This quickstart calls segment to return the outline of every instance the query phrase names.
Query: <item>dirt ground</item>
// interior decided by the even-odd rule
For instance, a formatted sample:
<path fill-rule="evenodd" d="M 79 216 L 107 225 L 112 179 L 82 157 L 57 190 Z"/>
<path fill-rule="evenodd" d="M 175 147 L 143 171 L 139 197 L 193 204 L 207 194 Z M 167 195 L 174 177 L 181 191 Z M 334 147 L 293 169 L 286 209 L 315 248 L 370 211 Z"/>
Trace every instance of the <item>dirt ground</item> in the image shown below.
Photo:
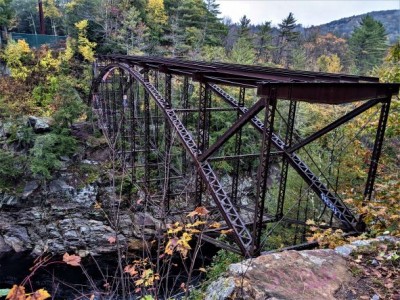
<path fill-rule="evenodd" d="M 343 285 L 336 294 L 337 299 L 344 300 L 362 299 L 369 300 L 400 300 L 400 243 L 376 242 L 370 245 L 361 247 L 348 258 L 349 268 L 354 276 L 354 281 L 344 287 Z"/>

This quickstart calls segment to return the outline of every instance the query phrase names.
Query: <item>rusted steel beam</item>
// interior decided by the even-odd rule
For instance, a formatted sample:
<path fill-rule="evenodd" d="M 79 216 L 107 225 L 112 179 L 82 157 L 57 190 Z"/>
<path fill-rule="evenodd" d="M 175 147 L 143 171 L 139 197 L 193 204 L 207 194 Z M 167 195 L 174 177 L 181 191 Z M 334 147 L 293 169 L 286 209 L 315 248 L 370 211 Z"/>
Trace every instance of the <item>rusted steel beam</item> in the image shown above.
<path fill-rule="evenodd" d="M 399 84 L 368 83 L 296 83 L 289 83 L 291 84 L 279 83 L 270 83 L 260 84 L 257 91 L 258 97 L 268 92 L 269 87 L 273 86 L 277 88 L 277 99 L 283 99 L 315 103 L 336 104 L 340 104 L 358 101 L 389 97 L 398 94 L 399 90 Z"/>
<path fill-rule="evenodd" d="M 380 116 L 377 129 L 374 146 L 369 169 L 367 181 L 364 193 L 364 197 L 369 200 L 371 199 L 378 165 L 379 160 L 382 148 L 386 125 L 388 119 L 391 100 L 391 97 L 388 97 L 382 104 Z"/>
<path fill-rule="evenodd" d="M 123 60 L 127 62 L 136 64 L 143 63 L 150 65 L 156 68 L 161 65 L 181 71 L 190 73 L 198 71 L 211 72 L 213 77 L 220 78 L 228 74 L 234 75 L 239 77 L 250 78 L 255 82 L 266 80 L 269 81 L 278 79 L 279 81 L 288 82 L 298 81 L 307 82 L 378 82 L 378 78 L 362 76 L 364 77 L 342 74 L 337 74 L 317 72 L 286 70 L 288 69 L 244 65 L 220 63 L 213 63 L 197 61 L 189 61 L 178 59 L 157 57 L 135 56 L 113 55 L 108 55 L 104 56 L 97 56 L 101 59 L 109 59 L 119 61 Z"/>

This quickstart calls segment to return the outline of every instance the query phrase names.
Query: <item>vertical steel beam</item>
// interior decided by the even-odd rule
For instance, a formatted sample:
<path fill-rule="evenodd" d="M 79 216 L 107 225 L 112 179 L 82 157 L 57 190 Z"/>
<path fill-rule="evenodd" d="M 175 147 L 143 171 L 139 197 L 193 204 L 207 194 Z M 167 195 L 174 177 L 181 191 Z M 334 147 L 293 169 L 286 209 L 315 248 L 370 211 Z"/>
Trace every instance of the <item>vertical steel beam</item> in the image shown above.
<path fill-rule="evenodd" d="M 381 153 L 385 131 L 388 118 L 391 100 L 390 95 L 386 100 L 382 102 L 382 106 L 376 134 L 373 151 L 372 155 L 365 189 L 364 194 L 365 199 L 370 200 L 372 196 L 376 174 L 377 172 L 378 164 Z"/>
<path fill-rule="evenodd" d="M 170 126 L 167 118 L 166 117 L 164 122 L 165 142 L 165 147 L 164 151 L 165 155 L 164 175 L 164 197 L 163 201 L 164 205 L 164 212 L 168 212 L 170 208 L 171 181 L 170 179 L 171 173 L 170 169 L 171 165 L 172 153 L 172 135 Z M 172 105 L 172 101 L 171 97 L 172 93 L 172 75 L 167 73 L 165 75 L 165 94 L 166 108 L 171 110 Z"/>
<path fill-rule="evenodd" d="M 183 109 L 188 109 L 189 107 L 189 78 L 188 76 L 184 76 L 184 78 L 182 90 L 182 105 Z M 182 157 L 182 172 L 183 176 L 185 176 L 187 171 L 188 164 L 187 160 L 186 149 L 183 148 L 181 155 Z M 188 118 L 188 114 L 187 112 L 183 112 L 182 121 L 183 125 L 187 128 Z"/>
<path fill-rule="evenodd" d="M 197 134 L 198 156 L 208 148 L 209 144 L 209 130 L 210 112 L 206 109 L 211 107 L 211 94 L 207 83 L 204 82 L 200 82 L 199 107 L 198 127 Z M 204 191 L 205 186 L 200 175 L 197 173 L 196 180 L 196 197 L 197 205 L 202 205 L 202 195 Z"/>
<path fill-rule="evenodd" d="M 145 88 L 144 91 L 144 121 L 145 125 L 144 132 L 145 143 L 144 164 L 145 165 L 144 170 L 145 193 L 145 205 L 147 205 L 150 198 L 150 189 L 151 191 L 150 182 L 151 171 L 150 168 L 150 148 L 151 150 L 150 143 L 150 111 L 149 94 Z M 143 76 L 145 82 L 149 82 L 149 70 L 145 68 Z"/>
<path fill-rule="evenodd" d="M 158 106 L 155 106 L 155 121 L 154 119 L 155 125 L 155 145 L 156 149 L 159 149 L 160 138 L 159 135 L 159 125 L 160 127 L 159 120 L 159 110 Z M 155 70 L 154 73 L 154 85 L 157 90 L 159 90 L 159 72 Z"/>
<path fill-rule="evenodd" d="M 270 166 L 270 156 L 272 140 L 273 127 L 277 101 L 276 94 L 277 93 L 276 88 L 270 88 L 268 95 L 265 98 L 265 109 L 264 126 L 262 134 L 262 142 L 260 154 L 260 163 L 258 168 L 257 181 L 257 187 L 255 207 L 255 216 L 253 226 L 253 239 L 254 243 L 253 250 L 253 255 L 258 256 L 261 250 L 261 240 L 263 220 L 265 205 L 267 190 L 267 182 Z"/>
<path fill-rule="evenodd" d="M 289 161 L 282 155 L 282 164 L 280 178 L 279 189 L 277 203 L 277 208 L 276 215 L 279 220 L 283 217 L 283 212 L 285 196 L 287 180 Z M 295 118 L 297 102 L 295 101 L 290 101 L 289 106 L 289 111 L 288 115 L 286 131 L 285 136 L 285 147 L 290 148 L 292 144 L 293 137 L 293 133 Z"/>
<path fill-rule="evenodd" d="M 130 164 L 132 180 L 132 184 L 135 185 L 137 180 L 136 175 L 136 171 L 135 167 L 136 161 L 136 146 L 137 140 L 136 136 L 137 126 L 136 114 L 135 107 L 137 99 L 136 98 L 138 86 L 136 79 L 135 81 L 131 76 L 131 82 L 132 88 L 131 86 L 130 107 L 130 126 L 131 142 L 130 140 L 131 148 L 131 164 Z"/>
<path fill-rule="evenodd" d="M 240 159 L 236 159 L 234 163 L 234 171 L 232 176 L 232 180 L 231 197 L 233 204 L 237 204 L 238 192 L 239 171 L 240 167 Z M 235 150 L 234 155 L 236 156 L 240 155 L 241 151 L 242 137 L 242 128 L 240 128 L 240 130 L 236 133 L 235 138 Z M 245 93 L 245 88 L 241 87 L 239 93 L 238 107 L 244 107 Z M 241 115 L 238 109 L 237 114 L 237 119 L 239 119 Z"/>

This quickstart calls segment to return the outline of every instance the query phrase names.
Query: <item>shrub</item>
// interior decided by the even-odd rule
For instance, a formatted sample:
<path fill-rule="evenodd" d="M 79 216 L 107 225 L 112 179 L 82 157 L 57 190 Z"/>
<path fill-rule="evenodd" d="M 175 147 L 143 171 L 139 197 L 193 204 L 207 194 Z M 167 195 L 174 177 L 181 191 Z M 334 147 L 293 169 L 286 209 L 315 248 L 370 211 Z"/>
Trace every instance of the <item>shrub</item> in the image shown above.
<path fill-rule="evenodd" d="M 17 155 L 16 154 L 6 150 L 0 149 L 0 188 L 5 188 L 14 185 L 15 181 L 23 175 L 26 167 L 26 159 Z"/>
<path fill-rule="evenodd" d="M 51 133 L 46 135 L 38 136 L 33 147 L 30 151 L 30 153 L 32 156 L 30 168 L 33 174 L 41 176 L 47 179 L 51 178 L 51 172 L 58 169 L 62 166 L 60 159 L 61 156 L 68 156 L 73 154 L 76 150 L 77 142 L 73 137 L 69 136 L 67 130 L 63 130 L 59 133 Z"/>

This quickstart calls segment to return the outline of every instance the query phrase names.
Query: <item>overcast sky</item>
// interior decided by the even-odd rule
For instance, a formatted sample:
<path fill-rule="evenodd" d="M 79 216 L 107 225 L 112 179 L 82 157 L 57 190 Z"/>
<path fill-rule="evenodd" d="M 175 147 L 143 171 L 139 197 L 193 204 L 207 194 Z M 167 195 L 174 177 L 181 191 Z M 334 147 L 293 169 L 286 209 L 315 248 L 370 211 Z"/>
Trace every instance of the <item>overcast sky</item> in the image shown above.
<path fill-rule="evenodd" d="M 220 5 L 221 17 L 230 17 L 233 22 L 238 22 L 241 17 L 245 15 L 250 19 L 252 24 L 259 24 L 268 21 L 272 21 L 272 25 L 276 25 L 292 11 L 298 22 L 305 26 L 325 24 L 325 23 L 342 18 L 374 11 L 394 9 L 400 9 L 400 0 L 215 0 Z"/>

